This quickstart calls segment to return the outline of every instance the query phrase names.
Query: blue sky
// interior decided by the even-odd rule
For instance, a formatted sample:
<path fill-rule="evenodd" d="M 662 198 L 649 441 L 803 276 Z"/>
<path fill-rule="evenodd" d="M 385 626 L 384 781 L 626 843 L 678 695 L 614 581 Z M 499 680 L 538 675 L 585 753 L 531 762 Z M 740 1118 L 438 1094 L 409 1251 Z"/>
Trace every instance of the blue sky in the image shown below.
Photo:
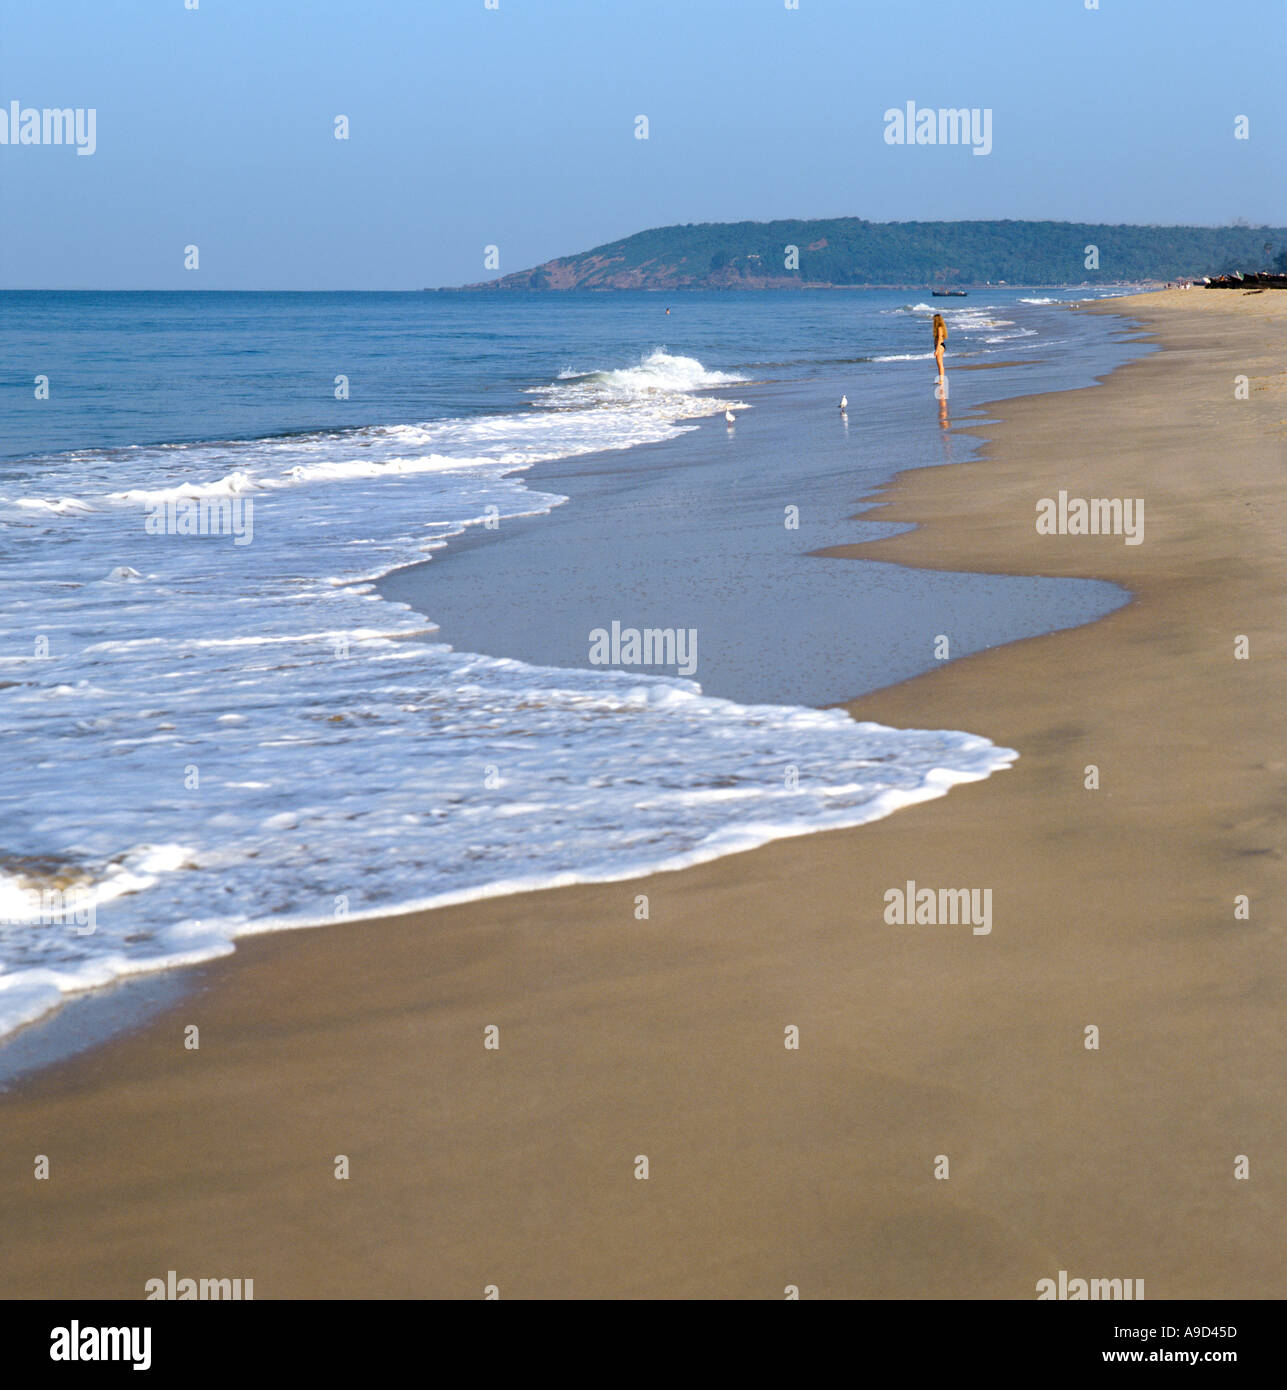
<path fill-rule="evenodd" d="M 194 12 L 180 0 L 4 0 L 0 105 L 95 108 L 98 150 L 88 158 L 61 147 L 0 145 L 0 285 L 11 287 L 194 288 L 414 288 L 484 279 L 483 247 L 498 245 L 503 273 L 664 223 L 848 215 L 878 220 L 1011 217 L 1095 221 L 1287 224 L 1287 84 L 1283 80 L 1287 17 L 1285 0 L 1103 0 L 1091 11 L 1084 0 L 800 0 L 796 11 L 780 0 L 501 0 L 489 11 L 482 0 L 202 0 Z M 922 106 L 991 108 L 994 151 L 982 158 L 961 147 L 898 147 L 885 144 L 883 112 L 911 100 Z M 200 270 L 183 270 L 183 247 L 200 246 Z M 333 138 L 337 114 L 350 118 L 351 139 Z M 1250 139 L 1234 140 L 1236 116 L 1249 117 Z M 634 138 L 637 115 L 649 117 L 650 139 Z"/>

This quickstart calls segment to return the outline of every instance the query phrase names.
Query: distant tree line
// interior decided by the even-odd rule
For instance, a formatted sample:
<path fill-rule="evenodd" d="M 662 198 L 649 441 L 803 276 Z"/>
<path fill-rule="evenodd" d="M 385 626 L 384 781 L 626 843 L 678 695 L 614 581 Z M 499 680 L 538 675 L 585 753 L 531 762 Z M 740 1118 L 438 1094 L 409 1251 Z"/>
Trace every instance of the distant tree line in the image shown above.
<path fill-rule="evenodd" d="M 846 286 L 960 284 L 1003 281 L 1027 284 L 1160 280 L 1287 266 L 1287 229 L 1240 224 L 1222 227 L 1090 224 L 1044 221 L 873 222 L 855 218 L 690 224 L 648 230 L 552 264 L 570 271 L 575 287 L 604 286 L 628 277 L 641 284 L 735 286 L 758 281 Z M 545 268 L 506 277 L 500 284 L 517 288 L 544 288 L 551 282 Z"/>

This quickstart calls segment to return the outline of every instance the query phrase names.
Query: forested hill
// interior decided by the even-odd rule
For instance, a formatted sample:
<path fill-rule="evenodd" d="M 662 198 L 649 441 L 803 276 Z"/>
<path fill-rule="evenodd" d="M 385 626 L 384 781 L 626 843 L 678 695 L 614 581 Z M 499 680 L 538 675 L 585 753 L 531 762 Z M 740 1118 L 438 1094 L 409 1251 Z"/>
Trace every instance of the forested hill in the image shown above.
<path fill-rule="evenodd" d="M 821 220 L 688 224 L 648 230 L 597 248 L 466 288 L 532 290 L 597 289 L 776 288 L 882 285 L 905 286 L 977 284 L 1002 281 L 1026 285 L 1138 282 L 1265 268 L 1287 254 L 1287 229 L 1239 225 L 1226 227 L 1120 225 L 1014 221 L 871 222 L 853 217 Z M 1098 248 L 1098 267 L 1086 264 L 1094 258 L 1088 247 Z"/>

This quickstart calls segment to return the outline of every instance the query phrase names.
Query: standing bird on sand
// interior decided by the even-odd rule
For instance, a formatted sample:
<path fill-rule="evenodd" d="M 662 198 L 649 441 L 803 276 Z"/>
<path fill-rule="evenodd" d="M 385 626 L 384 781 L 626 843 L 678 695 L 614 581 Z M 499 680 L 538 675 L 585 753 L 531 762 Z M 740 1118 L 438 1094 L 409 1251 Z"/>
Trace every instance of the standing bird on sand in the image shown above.
<path fill-rule="evenodd" d="M 847 395 L 842 395 L 841 401 L 839 403 L 839 410 L 843 413 L 847 411 Z"/>
<path fill-rule="evenodd" d="M 729 426 L 735 423 L 736 418 L 731 409 L 726 409 L 724 417 Z"/>

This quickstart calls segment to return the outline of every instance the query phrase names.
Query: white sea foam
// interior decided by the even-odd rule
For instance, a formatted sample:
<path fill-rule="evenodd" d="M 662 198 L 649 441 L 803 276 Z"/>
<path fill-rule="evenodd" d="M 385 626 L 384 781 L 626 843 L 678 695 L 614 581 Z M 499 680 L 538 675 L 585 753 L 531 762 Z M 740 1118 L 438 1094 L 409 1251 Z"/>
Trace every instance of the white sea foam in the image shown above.
<path fill-rule="evenodd" d="M 37 1017 L 70 991 L 223 953 L 245 933 L 692 864 L 782 836 L 863 822 L 1006 766 L 1016 755 L 969 734 L 860 726 L 841 711 L 745 706 L 707 696 L 692 682 L 605 670 L 557 671 L 450 650 L 418 614 L 379 598 L 369 580 L 428 554 L 489 515 L 510 518 L 550 510 L 564 499 L 525 487 L 520 471 L 538 461 L 666 439 L 725 409 L 735 377 L 659 350 L 634 365 L 564 377 L 538 392 L 529 411 L 333 433 L 71 454 L 30 461 L 0 500 L 0 549 L 9 563 L 0 629 L 0 803 L 0 906 L 45 876 L 80 885 L 96 905 L 95 931 L 87 936 L 16 915 L 0 922 L 0 1032 Z M 255 496 L 254 543 L 146 534 L 143 513 L 155 501 L 246 494 Z"/>
<path fill-rule="evenodd" d="M 581 373 L 569 368 L 559 374 L 559 382 L 574 381 L 590 381 L 602 387 L 607 394 L 639 397 L 658 392 L 686 392 L 711 388 L 744 380 L 741 375 L 707 369 L 698 359 L 668 353 L 665 348 L 658 348 L 643 357 L 636 366 Z M 553 387 L 535 388 L 539 391 L 558 391 L 561 387 L 556 383 Z"/>

